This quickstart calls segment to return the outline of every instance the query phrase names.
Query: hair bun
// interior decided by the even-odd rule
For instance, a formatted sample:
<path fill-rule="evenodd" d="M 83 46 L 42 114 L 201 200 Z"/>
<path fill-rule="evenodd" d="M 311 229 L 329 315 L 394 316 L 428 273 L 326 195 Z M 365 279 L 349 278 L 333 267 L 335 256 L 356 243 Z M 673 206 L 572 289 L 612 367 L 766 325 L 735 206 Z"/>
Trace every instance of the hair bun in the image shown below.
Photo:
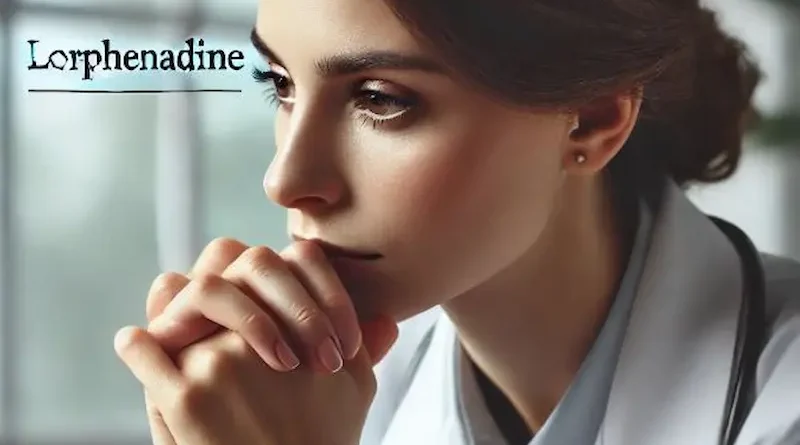
<path fill-rule="evenodd" d="M 751 103 L 753 94 L 762 74 L 751 59 L 743 43 L 723 31 L 720 27 L 715 13 L 704 8 L 695 11 L 698 17 L 695 27 L 693 47 L 694 73 L 688 99 L 672 119 L 672 127 L 679 132 L 677 144 L 673 146 L 669 158 L 669 169 L 672 177 L 679 183 L 690 181 L 713 182 L 727 178 L 735 171 L 740 158 L 743 133 L 756 115 Z"/>

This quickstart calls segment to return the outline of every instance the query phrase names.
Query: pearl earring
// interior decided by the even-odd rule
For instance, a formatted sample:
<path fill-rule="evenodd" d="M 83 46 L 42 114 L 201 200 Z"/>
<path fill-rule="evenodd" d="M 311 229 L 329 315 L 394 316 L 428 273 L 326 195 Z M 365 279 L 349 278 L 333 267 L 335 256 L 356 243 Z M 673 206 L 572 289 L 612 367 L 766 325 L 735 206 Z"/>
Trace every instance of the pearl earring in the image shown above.
<path fill-rule="evenodd" d="M 580 152 L 579 152 L 574 155 L 575 162 L 578 164 L 582 164 L 586 162 L 588 160 L 587 159 L 586 155 Z"/>

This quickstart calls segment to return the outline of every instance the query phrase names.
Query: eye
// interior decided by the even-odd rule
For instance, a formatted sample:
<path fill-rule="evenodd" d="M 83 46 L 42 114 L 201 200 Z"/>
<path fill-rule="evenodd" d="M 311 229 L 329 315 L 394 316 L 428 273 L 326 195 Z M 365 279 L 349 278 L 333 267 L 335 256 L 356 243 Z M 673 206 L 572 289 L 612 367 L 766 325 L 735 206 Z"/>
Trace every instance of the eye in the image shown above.
<path fill-rule="evenodd" d="M 356 94 L 354 105 L 355 109 L 366 119 L 375 123 L 380 123 L 400 118 L 415 107 L 418 101 L 413 95 L 403 92 L 396 88 L 385 82 L 371 81 L 364 84 Z"/>
<path fill-rule="evenodd" d="M 271 83 L 270 87 L 276 98 L 281 102 L 293 102 L 294 87 L 293 84 L 287 75 L 280 72 L 281 70 L 276 67 L 270 67 L 270 70 L 261 70 L 257 68 L 253 68 L 252 76 L 257 83 Z"/>
<path fill-rule="evenodd" d="M 361 96 L 356 99 L 356 108 L 370 114 L 374 119 L 386 120 L 398 117 L 407 111 L 413 105 L 402 99 L 376 91 L 364 91 Z"/>

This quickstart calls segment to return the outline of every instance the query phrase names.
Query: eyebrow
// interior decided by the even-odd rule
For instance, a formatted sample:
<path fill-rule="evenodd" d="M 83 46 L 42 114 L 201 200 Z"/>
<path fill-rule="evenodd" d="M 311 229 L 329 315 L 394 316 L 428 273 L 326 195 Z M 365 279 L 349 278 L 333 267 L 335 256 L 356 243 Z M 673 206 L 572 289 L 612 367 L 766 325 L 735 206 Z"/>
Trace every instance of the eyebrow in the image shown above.
<path fill-rule="evenodd" d="M 362 71 L 384 69 L 421 71 L 436 74 L 446 74 L 446 69 L 441 65 L 430 59 L 414 55 L 409 55 L 388 51 L 369 51 L 363 53 L 335 55 L 319 60 L 315 63 L 316 70 L 321 77 L 333 77 L 354 74 Z M 254 27 L 251 32 L 251 42 L 255 49 L 263 56 L 274 63 L 285 67 L 285 65 L 258 34 Z"/>

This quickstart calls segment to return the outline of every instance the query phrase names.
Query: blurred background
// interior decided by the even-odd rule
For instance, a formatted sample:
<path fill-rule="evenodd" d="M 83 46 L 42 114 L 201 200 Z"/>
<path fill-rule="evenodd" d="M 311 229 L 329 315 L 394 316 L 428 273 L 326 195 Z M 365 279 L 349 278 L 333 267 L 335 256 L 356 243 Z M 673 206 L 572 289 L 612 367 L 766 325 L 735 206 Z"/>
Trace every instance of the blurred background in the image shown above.
<path fill-rule="evenodd" d="M 256 0 L 0 0 L 0 444 L 150 444 L 140 388 L 113 353 L 112 338 L 119 326 L 144 322 L 144 299 L 151 280 L 163 269 L 185 270 L 206 242 L 223 235 L 279 247 L 285 243 L 283 212 L 265 200 L 260 183 L 273 151 L 271 107 L 264 102 L 262 89 L 250 79 L 250 68 L 260 60 L 247 39 L 254 20 Z M 690 196 L 706 210 L 730 219 L 746 229 L 761 249 L 800 259 L 800 76 L 800 4 L 792 0 L 716 0 L 708 3 L 720 12 L 725 26 L 748 42 L 769 76 L 758 92 L 757 103 L 768 119 L 748 137 L 748 147 L 739 173 L 724 184 L 693 189 Z M 171 74 L 135 73 L 99 74 L 90 87 L 114 89 L 217 88 L 243 89 L 241 93 L 100 95 L 28 93 L 29 88 L 86 88 L 76 73 L 28 71 L 31 38 L 38 40 L 43 56 L 55 49 L 102 49 L 101 39 L 109 39 L 116 49 L 180 49 L 189 36 L 203 37 L 207 49 L 240 49 L 245 55 L 246 68 L 240 71 Z"/>

